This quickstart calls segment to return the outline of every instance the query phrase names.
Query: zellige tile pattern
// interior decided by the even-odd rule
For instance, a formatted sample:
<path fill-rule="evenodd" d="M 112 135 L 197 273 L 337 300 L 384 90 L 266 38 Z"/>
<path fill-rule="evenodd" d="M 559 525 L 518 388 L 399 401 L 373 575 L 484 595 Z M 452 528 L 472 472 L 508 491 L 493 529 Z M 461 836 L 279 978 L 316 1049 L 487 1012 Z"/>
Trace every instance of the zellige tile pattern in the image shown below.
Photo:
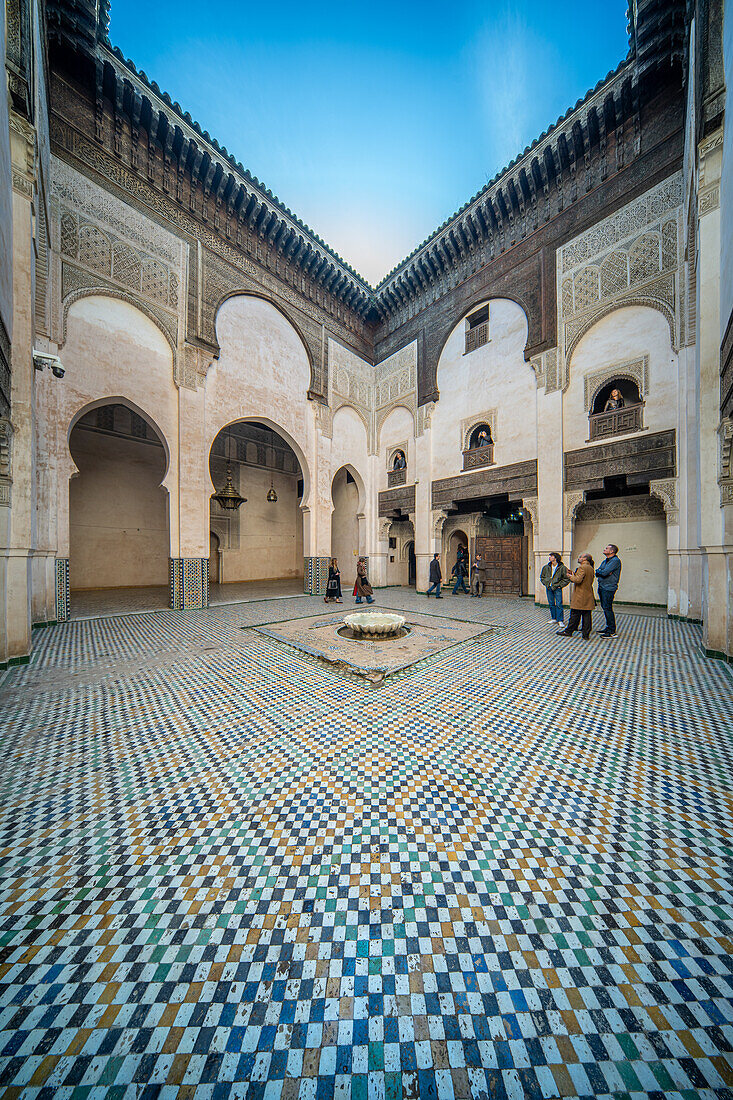
<path fill-rule="evenodd" d="M 296 600 L 75 622 L 37 632 L 33 662 L 4 676 L 1 728 L 0 1081 L 7 1097 L 400 1098 L 650 1097 L 659 1100 L 733 1098 L 732 682 L 728 669 L 700 656 L 698 628 L 656 617 L 623 615 L 616 640 L 556 640 L 545 611 L 520 600 L 445 601 L 444 612 L 504 628 L 435 655 L 373 688 L 245 626 L 322 613 L 313 597 Z M 426 600 L 395 590 L 379 594 L 382 606 L 427 610 Z"/>

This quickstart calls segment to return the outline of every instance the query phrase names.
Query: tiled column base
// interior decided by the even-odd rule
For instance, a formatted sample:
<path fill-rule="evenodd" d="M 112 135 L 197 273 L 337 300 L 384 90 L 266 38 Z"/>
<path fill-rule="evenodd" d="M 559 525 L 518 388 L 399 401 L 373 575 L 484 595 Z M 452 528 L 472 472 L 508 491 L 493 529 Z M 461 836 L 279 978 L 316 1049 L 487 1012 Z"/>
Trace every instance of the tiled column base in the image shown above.
<path fill-rule="evenodd" d="M 178 558 L 169 560 L 170 607 L 175 610 L 200 609 L 208 607 L 209 599 L 208 558 L 194 558 L 190 559 Z"/>
<path fill-rule="evenodd" d="M 326 557 L 304 557 L 304 594 L 319 595 L 324 595 L 326 590 L 330 559 Z"/>
<path fill-rule="evenodd" d="M 55 613 L 57 622 L 64 622 L 69 619 L 70 609 L 69 564 L 69 558 L 55 558 Z"/>

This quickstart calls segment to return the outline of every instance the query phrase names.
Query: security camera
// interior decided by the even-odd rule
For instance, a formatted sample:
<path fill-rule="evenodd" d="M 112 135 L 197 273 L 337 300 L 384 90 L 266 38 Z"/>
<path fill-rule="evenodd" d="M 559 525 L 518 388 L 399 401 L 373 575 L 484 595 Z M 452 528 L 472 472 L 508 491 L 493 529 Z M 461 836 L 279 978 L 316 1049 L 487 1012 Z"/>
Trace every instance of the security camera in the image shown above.
<path fill-rule="evenodd" d="M 56 378 L 63 378 L 65 374 L 65 370 L 58 355 L 40 351 L 33 349 L 33 361 L 35 369 L 41 371 L 46 367 L 49 367 Z"/>

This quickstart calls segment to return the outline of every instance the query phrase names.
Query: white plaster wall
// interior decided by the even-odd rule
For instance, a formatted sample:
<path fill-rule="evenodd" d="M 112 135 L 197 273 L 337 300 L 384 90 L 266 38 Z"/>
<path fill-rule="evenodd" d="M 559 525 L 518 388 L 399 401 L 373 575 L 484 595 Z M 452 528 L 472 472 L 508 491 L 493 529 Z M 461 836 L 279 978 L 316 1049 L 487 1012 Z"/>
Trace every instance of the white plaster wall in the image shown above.
<path fill-rule="evenodd" d="M 334 415 L 332 425 L 331 472 L 332 479 L 341 467 L 349 465 L 360 483 L 359 488 L 362 498 L 361 502 L 362 508 L 366 503 L 369 475 L 369 466 L 366 425 L 356 411 L 348 406 L 341 406 Z"/>
<path fill-rule="evenodd" d="M 720 292 L 721 314 L 720 321 L 722 338 L 733 308 L 733 106 L 731 100 L 733 85 L 733 0 L 725 0 L 723 31 L 723 58 L 726 86 L 728 90 L 728 102 L 724 118 L 724 135 L 721 186 L 721 288 Z"/>
<path fill-rule="evenodd" d="M 584 447 L 589 437 L 589 423 L 584 401 L 584 376 L 645 356 L 649 355 L 649 389 L 645 399 L 643 419 L 645 429 L 654 432 L 677 427 L 678 414 L 677 409 L 678 371 L 677 356 L 672 348 L 668 322 L 660 312 L 645 306 L 628 306 L 614 311 L 600 319 L 579 342 L 570 360 L 570 382 L 563 405 L 563 435 L 565 451 Z"/>
<path fill-rule="evenodd" d="M 168 580 L 168 546 L 167 493 L 160 485 L 167 464 L 162 448 L 78 428 L 72 435 L 71 448 L 79 473 L 70 483 L 70 588 L 86 589 L 165 585 Z"/>
<path fill-rule="evenodd" d="M 462 469 L 462 422 L 470 418 L 480 419 L 480 415 L 490 409 L 497 409 L 494 457 L 496 464 L 501 466 L 535 458 L 537 454 L 535 419 L 537 392 L 534 372 L 523 356 L 527 335 L 527 322 L 523 310 L 514 302 L 504 299 L 492 299 L 489 305 L 489 343 L 465 355 L 465 319 L 460 320 L 453 329 L 440 356 L 437 379 L 440 398 L 432 417 L 432 477 L 439 478 L 455 475 Z"/>
<path fill-rule="evenodd" d="M 0 102 L 0 313 L 8 334 L 12 336 L 12 189 L 7 80 L 6 70 L 4 64 L 2 70 Z M 6 58 L 5 14 L 0 20 L 0 57 Z"/>
<path fill-rule="evenodd" d="M 217 314 L 216 329 L 222 353 L 208 371 L 205 389 L 205 455 L 200 456 L 204 471 L 206 541 L 208 546 L 208 497 L 213 490 L 208 473 L 208 453 L 217 434 L 228 423 L 245 419 L 263 423 L 277 431 L 291 445 L 299 460 L 304 481 L 304 504 L 323 531 L 320 539 L 330 545 L 330 516 L 331 506 L 329 469 L 320 470 L 316 480 L 316 435 L 313 403 L 307 400 L 310 372 L 308 356 L 296 330 L 278 309 L 263 299 L 242 295 L 226 300 Z M 305 554 L 315 552 L 308 549 L 311 531 L 306 531 Z"/>
<path fill-rule="evenodd" d="M 610 543 L 619 546 L 619 556 L 622 562 L 622 574 L 616 599 L 623 602 L 654 604 L 666 607 L 668 594 L 667 526 L 664 516 L 624 520 L 602 521 L 581 519 L 576 521 L 573 540 L 572 562 L 574 566 L 579 553 L 589 552 L 593 557 L 597 567 L 603 559 L 603 548 Z"/>
<path fill-rule="evenodd" d="M 332 534 L 331 547 L 332 555 L 338 559 L 342 580 L 342 587 L 345 591 L 352 588 L 356 577 L 356 564 L 358 556 L 359 524 L 357 517 L 359 494 L 356 482 L 348 482 L 344 468 L 337 472 L 332 485 L 332 494 L 334 509 L 332 516 Z"/>
<path fill-rule="evenodd" d="M 264 468 L 239 466 L 238 489 L 247 501 L 239 508 L 239 547 L 234 549 L 221 548 L 222 583 L 301 577 L 303 573 L 302 540 L 302 515 L 297 494 L 297 478 Z M 273 503 L 266 500 L 272 482 L 279 499 Z M 216 502 L 211 503 L 213 515 L 224 515 Z"/>
<path fill-rule="evenodd" d="M 378 490 L 385 490 L 387 486 L 387 465 L 389 454 L 394 448 L 401 446 L 405 450 L 407 459 L 407 484 L 411 484 L 415 478 L 415 469 L 416 459 L 414 438 L 415 434 L 414 418 L 412 412 L 404 406 L 396 406 L 387 416 L 380 428 L 378 450 L 380 462 Z"/>
<path fill-rule="evenodd" d="M 73 421 L 90 405 L 122 400 L 138 410 L 154 425 L 166 446 L 169 461 L 164 483 L 170 494 L 170 556 L 177 556 L 178 400 L 173 378 L 172 351 L 165 337 L 152 321 L 130 304 L 112 297 L 90 296 L 73 303 L 68 313 L 66 341 L 60 353 L 67 372 L 62 383 L 56 383 L 57 415 L 53 440 L 48 440 L 48 446 L 55 451 L 59 464 L 59 556 L 68 552 L 68 477 L 74 470 L 68 448 L 69 431 Z"/>

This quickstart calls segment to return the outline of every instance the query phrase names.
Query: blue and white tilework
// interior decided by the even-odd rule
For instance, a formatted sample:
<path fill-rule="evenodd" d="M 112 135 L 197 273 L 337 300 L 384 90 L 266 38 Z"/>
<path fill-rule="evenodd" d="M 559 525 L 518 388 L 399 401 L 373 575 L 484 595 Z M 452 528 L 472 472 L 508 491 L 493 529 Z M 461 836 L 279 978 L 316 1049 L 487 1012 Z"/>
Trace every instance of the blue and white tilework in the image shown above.
<path fill-rule="evenodd" d="M 698 628 L 656 617 L 620 615 L 617 639 L 559 640 L 549 630 L 545 612 L 522 600 L 447 601 L 445 612 L 505 627 L 415 664 L 375 689 L 247 627 L 317 613 L 317 599 L 304 597 L 267 604 L 72 622 L 38 632 L 33 662 L 2 678 L 0 969 L 0 1082 L 5 1097 L 317 1100 L 628 1098 L 726 1100 L 733 1098 L 732 682 L 728 669 L 701 656 Z M 382 594 L 381 606 L 425 609 L 425 603 L 395 590 Z"/>

